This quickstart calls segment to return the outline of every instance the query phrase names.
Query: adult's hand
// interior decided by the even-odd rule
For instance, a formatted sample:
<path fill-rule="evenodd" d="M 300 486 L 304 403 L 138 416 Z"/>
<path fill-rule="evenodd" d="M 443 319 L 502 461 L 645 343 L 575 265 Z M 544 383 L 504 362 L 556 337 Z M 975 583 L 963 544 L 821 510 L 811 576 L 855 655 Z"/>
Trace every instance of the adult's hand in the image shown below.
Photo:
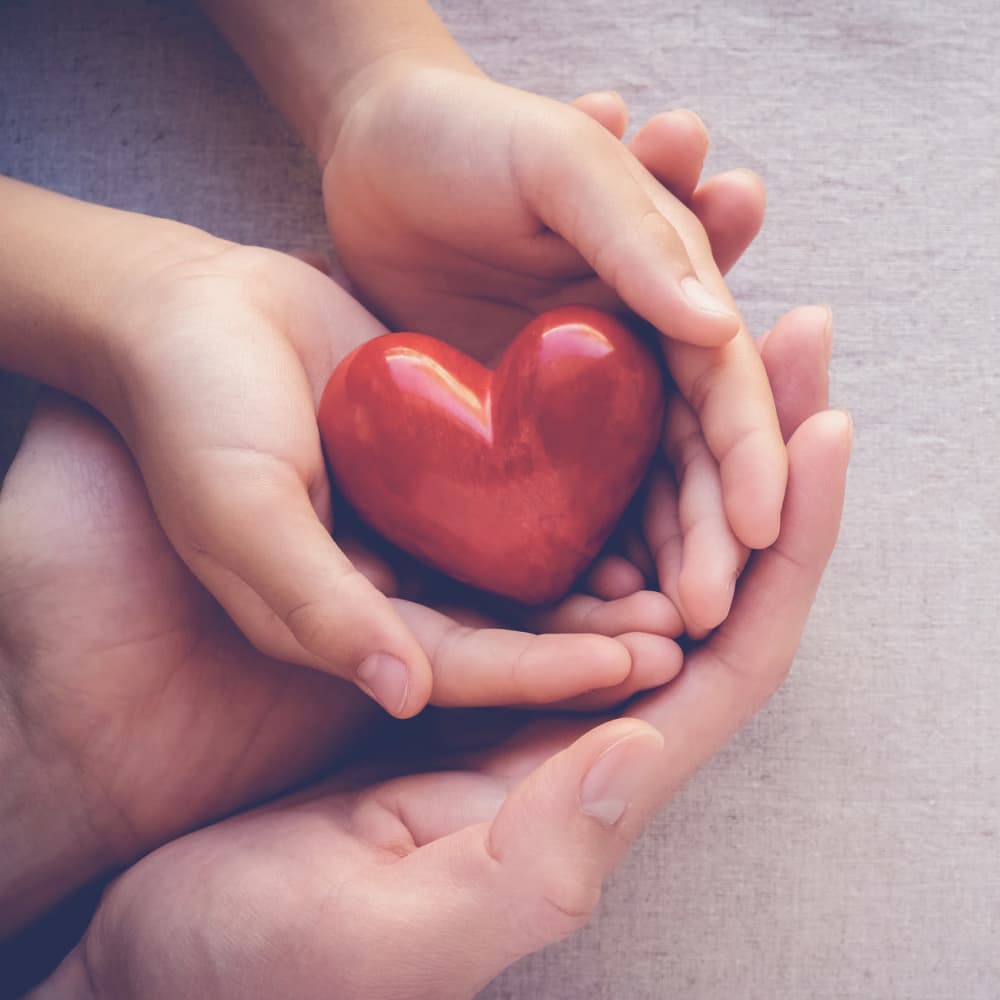
<path fill-rule="evenodd" d="M 0 935 L 27 921 L 78 885 L 130 862 L 170 838 L 286 788 L 336 760 L 379 715 L 375 705 L 348 682 L 265 655 L 253 647 L 177 556 L 150 506 L 142 478 L 119 436 L 97 413 L 68 397 L 52 396 L 40 404 L 0 494 L 0 539 L 5 585 L 0 592 L 0 767 L 5 775 L 1 791 Z M 659 635 L 629 632 L 635 626 L 656 627 L 656 608 L 635 614 L 635 601 L 606 602 L 602 628 L 627 633 L 616 639 L 600 634 L 537 634 L 506 630 L 480 617 L 473 625 L 415 600 L 392 599 L 392 607 L 417 638 L 433 666 L 432 701 L 444 705 L 556 702 L 586 690 L 608 688 L 605 704 L 671 678 L 680 665 L 675 645 Z M 389 568 L 348 540 L 352 556 L 380 587 L 393 594 L 395 582 Z"/>
<path fill-rule="evenodd" d="M 628 648 L 607 636 L 540 638 L 505 633 L 475 634 L 424 608 L 393 602 L 352 563 L 331 534 L 330 489 L 316 424 L 316 406 L 326 380 L 343 354 L 385 328 L 325 275 L 286 254 L 226 243 L 191 227 L 85 204 L 0 178 L 0 202 L 9 239 L 0 256 L 1 361 L 88 399 L 114 423 L 137 461 L 156 514 L 174 548 L 259 651 L 275 659 L 309 666 L 357 683 L 395 716 L 412 716 L 430 700 L 450 704 L 550 699 L 560 692 L 534 681 L 552 675 L 544 667 L 563 660 L 574 666 L 558 673 L 564 692 L 619 683 L 633 666 Z M 77 254 L 80 235 L 87 240 L 86 255 Z"/>
<path fill-rule="evenodd" d="M 766 701 L 788 670 L 838 529 L 850 439 L 849 419 L 825 410 L 827 333 L 825 311 L 801 309 L 785 318 L 765 342 L 764 353 L 789 439 L 790 490 L 777 543 L 753 558 L 725 625 L 691 654 L 678 680 L 636 702 L 626 715 L 592 728 L 561 715 L 537 719 L 483 750 L 445 753 L 429 766 L 425 730 L 417 747 L 403 737 L 383 764 L 343 773 L 325 784 L 182 838 L 150 855 L 113 883 L 83 941 L 34 997 L 74 995 L 108 997 L 293 997 L 468 998 L 508 964 L 578 928 L 594 908 L 603 882 L 653 812 Z"/>

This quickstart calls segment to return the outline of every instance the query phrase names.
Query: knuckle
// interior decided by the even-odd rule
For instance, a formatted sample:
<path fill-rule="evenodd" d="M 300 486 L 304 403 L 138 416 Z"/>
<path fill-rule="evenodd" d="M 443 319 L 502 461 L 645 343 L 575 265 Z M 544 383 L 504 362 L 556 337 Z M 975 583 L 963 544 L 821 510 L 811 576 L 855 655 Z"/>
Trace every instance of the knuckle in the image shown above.
<path fill-rule="evenodd" d="M 299 643 L 310 652 L 325 655 L 332 649 L 343 648 L 345 644 L 344 620 L 346 611 L 353 611 L 363 606 L 371 607 L 372 595 L 379 596 L 367 578 L 358 569 L 352 569 L 335 578 L 323 592 L 305 599 L 291 607 L 281 615 L 283 623 Z"/>
<path fill-rule="evenodd" d="M 716 352 L 718 356 L 706 364 L 694 377 L 689 384 L 684 395 L 692 409 L 704 419 L 705 412 L 722 380 L 726 362 L 722 352 Z"/>
<path fill-rule="evenodd" d="M 601 887 L 591 883 L 577 873 L 567 871 L 562 873 L 554 872 L 547 874 L 540 882 L 534 918 L 534 927 L 539 937 L 547 942 L 558 940 L 573 933 L 586 924 L 598 905 L 601 895 Z"/>

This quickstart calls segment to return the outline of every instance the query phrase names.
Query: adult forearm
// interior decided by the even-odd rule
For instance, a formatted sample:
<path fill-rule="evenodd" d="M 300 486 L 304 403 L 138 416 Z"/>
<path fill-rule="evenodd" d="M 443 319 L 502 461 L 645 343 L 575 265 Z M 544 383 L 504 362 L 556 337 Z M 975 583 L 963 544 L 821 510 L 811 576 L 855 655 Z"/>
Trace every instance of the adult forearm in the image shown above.
<path fill-rule="evenodd" d="M 195 241 L 213 241 L 206 233 L 174 222 L 86 203 L 0 176 L 0 365 L 71 393 L 104 410 L 118 391 L 112 356 L 122 336 L 133 331 L 123 331 L 118 309 L 123 290 L 169 264 Z"/>
<path fill-rule="evenodd" d="M 268 94 L 322 162 L 326 160 L 344 111 L 364 88 L 364 76 L 377 64 L 394 58 L 428 60 L 473 72 L 479 72 L 428 4 L 420 0 L 298 0 L 281 4 L 268 0 L 201 0 L 202 5 L 250 68 Z"/>

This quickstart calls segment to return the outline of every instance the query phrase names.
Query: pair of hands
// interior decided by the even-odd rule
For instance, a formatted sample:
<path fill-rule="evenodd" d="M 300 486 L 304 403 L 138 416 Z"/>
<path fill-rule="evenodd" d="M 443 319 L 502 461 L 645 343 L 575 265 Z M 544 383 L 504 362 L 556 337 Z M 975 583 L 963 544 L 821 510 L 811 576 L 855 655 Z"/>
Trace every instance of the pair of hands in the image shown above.
<path fill-rule="evenodd" d="M 409 675 L 361 680 L 392 712 L 411 716 L 425 704 L 536 703 L 601 708 L 674 678 L 683 663 L 675 635 L 698 635 L 724 619 L 747 549 L 772 539 L 786 462 L 763 367 L 744 329 L 717 348 L 667 344 L 668 364 L 688 404 L 677 398 L 645 506 L 576 596 L 521 623 L 544 636 L 498 629 L 467 608 L 438 609 L 396 597 L 392 569 L 348 540 L 330 541 L 329 488 L 315 427 L 315 403 L 335 362 L 381 326 L 322 275 L 290 257 L 199 239 L 179 246 L 113 300 L 127 348 L 115 357 L 124 392 L 108 411 L 139 464 L 157 518 L 120 447 L 89 417 L 56 409 L 40 415 L 5 492 L 5 550 L 22 555 L 24 584 L 5 596 L 9 644 L 21 667 L 10 676 L 9 708 L 38 768 L 26 784 L 45 782 L 83 848 L 75 871 L 34 902 L 44 907 L 71 885 L 354 755 L 373 708 L 358 692 L 294 662 L 351 679 L 373 651 L 407 663 Z M 807 482 L 824 456 L 833 463 L 814 515 L 786 513 L 804 560 L 784 607 L 780 572 L 755 568 L 742 587 L 742 605 L 762 604 L 774 619 L 748 671 L 722 669 L 761 638 L 739 613 L 688 664 L 681 678 L 642 707 L 668 740 L 635 721 L 574 740 L 585 728 L 556 716 L 518 730 L 471 757 L 443 748 L 458 775 L 440 775 L 441 758 L 405 778 L 390 776 L 420 765 L 412 742 L 393 743 L 384 770 L 348 771 L 314 794 L 201 831 L 156 852 L 115 884 L 86 940 L 59 975 L 88 970 L 109 994 L 135 976 L 188 975 L 188 983 L 148 982 L 148 995 L 225 991 L 210 979 L 221 960 L 229 985 L 253 974 L 251 955 L 230 950 L 213 891 L 244 871 L 243 913 L 264 906 L 280 952 L 292 935 L 311 953 L 301 862 L 343 848 L 318 887 L 367 915 L 344 939 L 381 957 L 373 966 L 339 968 L 345 993 L 369 980 L 385 995 L 464 995 L 515 957 L 567 931 L 593 903 L 595 887 L 648 813 L 765 698 L 788 663 L 835 528 L 846 436 L 840 418 L 825 417 L 800 445 Z M 733 317 L 694 315 L 678 293 L 692 255 L 709 282 L 741 253 L 759 226 L 764 200 L 758 181 L 740 172 L 696 187 L 706 140 L 698 120 L 681 112 L 653 119 L 625 152 L 621 102 L 599 94 L 581 102 L 587 115 L 544 101 L 544 113 L 503 112 L 537 100 L 502 88 L 490 115 L 454 131 L 440 77 L 423 77 L 436 96 L 409 106 L 387 85 L 345 123 L 325 169 L 333 234 L 354 281 L 396 325 L 420 326 L 481 356 L 494 352 L 523 313 L 570 299 L 614 307 L 622 301 L 650 319 L 724 339 Z M 415 960 L 435 954 L 422 935 L 406 942 L 415 962 L 385 966 L 378 943 L 395 939 L 392 912 L 423 882 L 460 889 L 468 910 L 447 895 L 406 919 L 466 927 L 467 967 L 442 973 Z M 484 206 L 481 175 L 439 177 L 431 168 L 470 126 L 486 151 L 509 150 L 507 175 L 487 156 L 499 201 Z M 399 193 L 396 178 L 359 171 L 390 134 L 422 137 L 406 154 L 423 186 Z M 207 962 L 200 966 L 148 907 L 151 888 L 206 918 L 193 930 Z M 810 312 L 773 340 L 775 388 L 794 366 L 780 347 L 798 337 L 816 359 L 826 318 Z M 325 946 L 310 965 L 269 969 L 307 996 L 314 975 L 330 983 Z M 789 427 L 824 404 L 814 364 L 810 399 L 782 410 Z M 319 844 L 302 823 L 334 815 L 338 840 Z M 257 883 L 249 870 L 274 850 L 276 863 L 260 866 L 291 891 Z M 177 561 L 175 551 L 230 614 L 242 635 Z M 80 517 L 80 492 L 99 498 L 85 522 Z M 73 611 L 64 636 L 51 609 Z M 150 954 L 185 951 L 159 969 Z M 549 847 L 533 855 L 520 828 Z M 327 900 L 316 905 L 337 920 L 345 912 Z M 579 164 L 602 163 L 597 184 Z M 581 876 L 590 894 L 567 900 Z M 38 556 L 61 537 L 55 560 Z M 760 566 L 783 565 L 772 549 Z M 347 874 L 364 860 L 364 878 Z"/>
<path fill-rule="evenodd" d="M 697 118 L 682 111 L 656 117 L 624 146 L 624 105 L 611 95 L 592 95 L 573 108 L 448 70 L 425 67 L 404 77 L 387 71 L 354 103 L 329 151 L 324 175 L 331 232 L 355 287 L 396 327 L 417 327 L 484 358 L 500 349 L 529 313 L 566 301 L 631 307 L 672 335 L 715 347 L 665 340 L 667 363 L 679 388 L 665 424 L 664 460 L 621 551 L 599 565 L 578 597 L 524 624 L 562 635 L 529 641 L 523 633 L 463 629 L 469 619 L 388 598 L 367 577 L 385 581 L 385 567 L 372 565 L 330 529 L 330 493 L 315 423 L 315 406 L 332 366 L 361 340 L 383 331 L 379 323 L 349 303 L 323 276 L 284 256 L 207 240 L 156 268 L 115 302 L 126 347 L 116 349 L 125 398 L 106 408 L 136 457 L 159 518 L 178 553 L 260 651 L 356 681 L 394 715 L 409 717 L 426 705 L 546 700 L 593 688 L 615 688 L 619 695 L 665 681 L 680 662 L 673 640 L 681 631 L 700 636 L 724 619 L 747 548 L 772 542 L 785 483 L 785 455 L 763 367 L 736 314 L 695 308 L 680 291 L 693 266 L 717 296 L 728 299 L 712 250 L 725 267 L 736 259 L 760 226 L 764 197 L 759 181 L 744 171 L 723 175 L 696 189 L 707 138 Z M 527 677 L 564 679 L 563 690 L 531 690 Z M 504 681 L 522 650 L 529 659 L 516 686 Z M 462 169 L 468 146 L 478 151 L 473 169 Z"/>
<path fill-rule="evenodd" d="M 180 562 L 158 524 L 136 469 L 117 436 L 98 416 L 66 398 L 41 405 L 1 494 L 0 539 L 16 590 L 4 593 L 0 611 L 7 656 L 17 650 L 18 670 L 4 669 L 5 688 L 39 774 L 28 782 L 48 788 L 76 842 L 98 839 L 90 853 L 108 869 L 153 850 L 111 885 L 83 941 L 36 996 L 251 997 L 284 996 L 469 997 L 510 962 L 580 927 L 597 902 L 601 883 L 655 810 L 765 701 L 785 676 L 837 532 L 850 439 L 846 417 L 825 410 L 830 333 L 825 310 L 804 307 L 785 316 L 761 349 L 789 443 L 790 481 L 779 540 L 750 562 L 725 625 L 689 653 L 675 681 L 632 702 L 624 716 L 603 721 L 555 712 L 429 710 L 419 719 L 370 730 L 375 707 L 350 684 L 257 654 Z M 318 785 L 153 848 L 186 831 L 321 771 L 335 774 Z"/>

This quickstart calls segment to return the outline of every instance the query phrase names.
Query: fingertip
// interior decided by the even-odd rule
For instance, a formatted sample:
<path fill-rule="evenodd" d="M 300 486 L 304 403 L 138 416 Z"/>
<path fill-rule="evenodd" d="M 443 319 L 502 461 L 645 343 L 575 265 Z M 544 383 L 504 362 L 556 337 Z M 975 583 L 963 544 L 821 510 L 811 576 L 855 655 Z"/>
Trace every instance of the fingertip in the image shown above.
<path fill-rule="evenodd" d="M 375 641 L 376 651 L 363 656 L 354 674 L 354 682 L 392 716 L 400 719 L 413 717 L 425 708 L 433 690 L 433 676 L 430 664 L 422 649 L 412 641 L 382 642 Z M 376 648 L 381 644 L 394 650 Z"/>
<path fill-rule="evenodd" d="M 630 693 L 645 690 L 665 684 L 674 679 L 681 670 L 683 663 L 683 653 L 679 645 L 671 639 L 664 636 L 638 632 L 633 632 L 618 636 L 618 641 L 628 649 L 632 664 L 629 680 Z"/>
<path fill-rule="evenodd" d="M 821 412 L 813 418 L 817 428 L 816 433 L 821 433 L 829 439 L 831 443 L 839 445 L 842 450 L 849 453 L 853 445 L 854 429 L 853 416 L 849 410 L 842 408 L 838 408 Z"/>
<path fill-rule="evenodd" d="M 703 119 L 696 112 L 689 108 L 677 108 L 663 113 L 663 116 L 677 120 L 684 119 L 696 134 L 700 135 L 707 149 L 710 140 L 709 131 Z"/>
<path fill-rule="evenodd" d="M 739 331 L 739 318 L 730 306 L 710 290 L 695 275 L 688 275 L 681 280 L 680 287 L 687 304 L 701 316 L 710 318 L 718 325 L 724 323 L 728 325 L 729 332 L 722 342 L 732 339 Z"/>
<path fill-rule="evenodd" d="M 678 586 L 687 635 L 696 639 L 702 638 L 724 621 L 729 614 L 735 590 L 735 583 L 738 576 L 738 568 L 725 565 L 706 567 L 685 563 L 681 571 Z"/>
<path fill-rule="evenodd" d="M 628 124 L 628 108 L 624 99 L 616 90 L 593 92 L 583 95 L 572 102 L 573 106 L 591 118 L 620 140 L 624 134 Z"/>
<path fill-rule="evenodd" d="M 625 298 L 633 308 L 651 322 L 668 340 L 702 348 L 716 348 L 724 346 L 734 339 L 741 330 L 740 318 L 727 303 L 706 287 L 694 274 L 688 273 L 674 284 L 663 284 L 664 262 L 660 264 L 651 263 L 647 283 L 637 282 L 634 294 Z"/>
<path fill-rule="evenodd" d="M 630 677 L 633 668 L 630 650 L 616 639 L 596 634 L 576 634 L 564 635 L 550 634 L 535 637 L 516 680 L 509 686 L 506 701 L 513 704 L 542 705 L 573 700 L 590 693 L 618 687 Z"/>
<path fill-rule="evenodd" d="M 766 447 L 734 450 L 723 462 L 720 468 L 726 517 L 733 532 L 739 542 L 751 549 L 764 549 L 773 544 L 780 530 L 781 515 L 788 477 L 788 454 L 780 440 L 772 446 L 770 440 Z"/>
<path fill-rule="evenodd" d="M 768 499 L 745 504 L 738 501 L 725 501 L 726 514 L 734 534 L 743 545 L 752 550 L 761 550 L 770 547 L 777 538 L 780 530 L 780 516 L 781 506 Z"/>
<path fill-rule="evenodd" d="M 708 148 L 708 132 L 700 118 L 688 109 L 676 109 L 654 115 L 640 128 L 628 143 L 630 151 L 664 188 L 682 201 L 688 201 L 695 190 Z"/>
<path fill-rule="evenodd" d="M 398 718 L 409 718 L 419 713 L 429 702 L 433 687 L 433 675 L 430 660 L 412 631 L 399 613 L 394 602 L 378 590 L 357 570 L 354 601 L 344 600 L 354 614 L 344 614 L 344 608 L 338 608 L 340 627 L 356 629 L 353 641 L 356 667 L 353 676 L 355 683 L 378 702 L 388 713 Z"/>
<path fill-rule="evenodd" d="M 637 567 L 625 557 L 615 554 L 609 554 L 598 561 L 586 575 L 586 587 L 595 596 L 607 601 L 623 598 L 643 589 L 645 585 L 645 579 Z"/>
<path fill-rule="evenodd" d="M 738 169 L 714 175 L 699 186 L 690 197 L 690 206 L 704 228 L 719 270 L 724 274 L 728 272 L 750 245 L 762 227 L 767 205 L 766 189 L 761 179 L 752 170 Z"/>
<path fill-rule="evenodd" d="M 592 647 L 592 662 L 601 679 L 601 683 L 593 686 L 602 688 L 613 687 L 628 678 L 633 668 L 632 656 L 628 647 L 612 637 L 597 634 L 588 636 L 581 636 L 577 638 L 590 640 Z"/>
<path fill-rule="evenodd" d="M 397 717 L 404 717 L 407 713 L 410 684 L 410 669 L 398 658 L 386 653 L 373 653 L 364 658 L 356 671 L 355 680 L 358 686 L 383 707 L 388 713 Z"/>

